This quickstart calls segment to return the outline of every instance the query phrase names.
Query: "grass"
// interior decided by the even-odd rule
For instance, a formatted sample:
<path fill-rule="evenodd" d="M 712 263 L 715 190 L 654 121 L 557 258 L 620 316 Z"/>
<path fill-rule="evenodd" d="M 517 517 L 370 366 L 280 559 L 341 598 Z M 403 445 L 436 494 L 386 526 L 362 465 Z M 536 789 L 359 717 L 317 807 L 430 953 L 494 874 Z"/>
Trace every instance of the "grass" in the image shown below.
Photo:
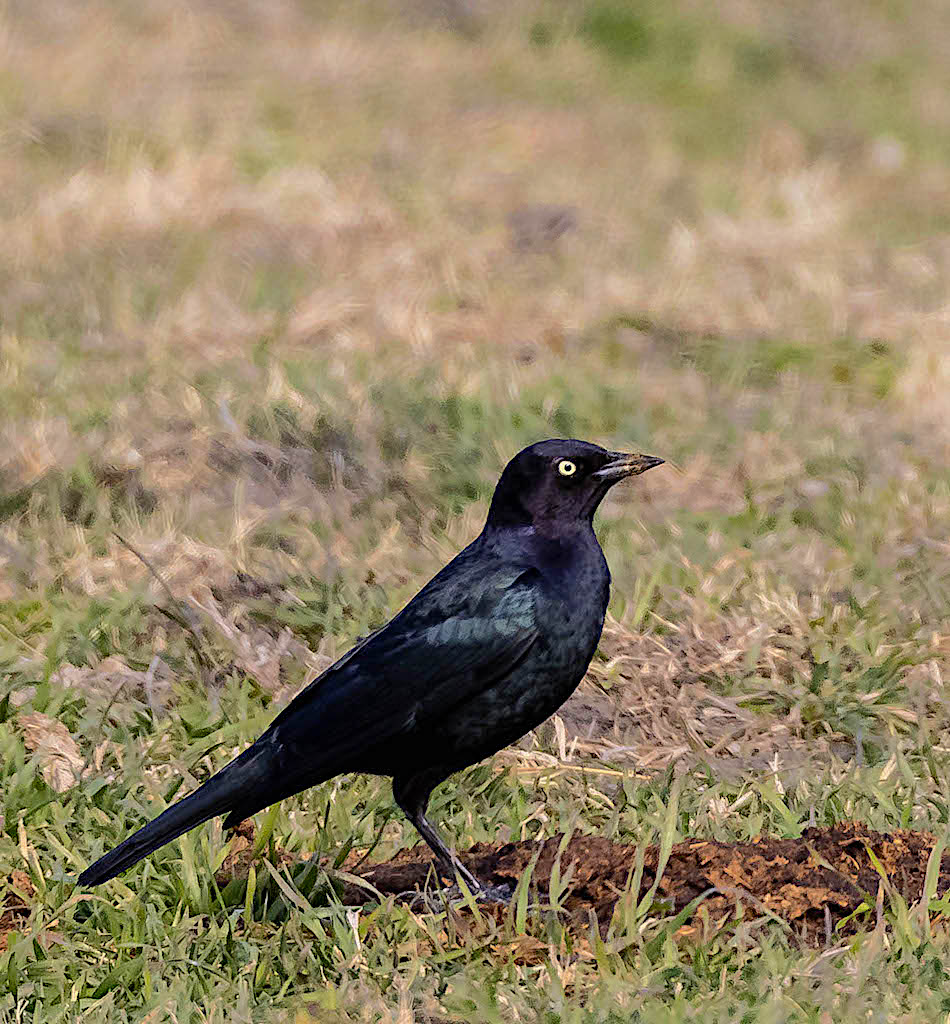
<path fill-rule="evenodd" d="M 4 246 L 0 258 L 0 701 L 3 819 L 0 837 L 0 1019 L 12 1021 L 768 1021 L 937 1020 L 948 1014 L 950 955 L 939 893 L 911 909 L 890 895 L 859 936 L 807 951 L 774 920 L 753 915 L 685 937 L 662 907 L 624 905 L 606 935 L 570 929 L 558 908 L 519 903 L 502 919 L 340 907 L 331 883 L 348 850 L 383 858 L 416 841 L 379 779 L 344 778 L 259 816 L 262 843 L 251 880 L 219 888 L 212 877 L 226 854 L 219 823 L 202 828 L 99 891 L 75 890 L 74 873 L 229 758 L 323 665 L 388 617 L 478 529 L 500 468 L 524 443 L 570 434 L 663 455 L 671 464 L 611 497 L 598 520 L 614 579 L 611 619 L 587 682 L 553 723 L 437 792 L 433 809 L 459 844 L 577 830 L 629 842 L 784 835 L 850 818 L 944 834 L 950 813 L 947 704 L 950 478 L 947 470 L 946 231 L 946 14 L 942 4 L 726 5 L 519 2 L 491 12 L 475 4 L 124 4 L 103 0 L 69 11 L 45 2 L 3 10 Z M 203 659 L 150 572 L 116 532 L 146 558 L 196 618 Z M 535 203 L 566 207 L 563 234 L 530 227 Z M 307 872 L 280 855 L 318 855 Z"/>

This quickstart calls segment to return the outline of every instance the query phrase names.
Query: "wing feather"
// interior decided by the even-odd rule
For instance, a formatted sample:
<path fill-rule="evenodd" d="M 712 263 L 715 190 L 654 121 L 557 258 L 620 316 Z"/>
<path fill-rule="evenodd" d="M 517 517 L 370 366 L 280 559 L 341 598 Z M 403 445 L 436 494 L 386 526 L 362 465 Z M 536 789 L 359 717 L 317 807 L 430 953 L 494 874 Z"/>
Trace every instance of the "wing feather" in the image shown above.
<path fill-rule="evenodd" d="M 539 573 L 531 568 L 503 566 L 437 595 L 441 601 L 426 600 L 413 607 L 429 588 L 438 589 L 439 576 L 391 622 L 359 643 L 299 694 L 272 724 L 267 737 L 310 768 L 347 760 L 425 722 L 434 721 L 514 669 L 538 639 L 537 596 Z"/>

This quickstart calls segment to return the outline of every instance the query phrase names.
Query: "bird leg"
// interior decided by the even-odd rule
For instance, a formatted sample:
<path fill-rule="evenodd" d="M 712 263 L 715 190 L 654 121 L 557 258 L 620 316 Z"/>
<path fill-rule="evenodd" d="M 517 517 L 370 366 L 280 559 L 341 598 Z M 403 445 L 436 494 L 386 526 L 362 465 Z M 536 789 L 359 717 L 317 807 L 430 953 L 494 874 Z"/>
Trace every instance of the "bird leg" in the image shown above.
<path fill-rule="evenodd" d="M 437 864 L 441 871 L 449 877 L 461 879 L 476 898 L 493 902 L 509 903 L 511 894 L 507 886 L 487 886 L 465 867 L 424 815 L 432 788 L 445 777 L 440 775 L 436 777 L 398 777 L 393 780 L 393 794 L 396 802 L 412 823 L 435 855 Z"/>
<path fill-rule="evenodd" d="M 421 812 L 415 815 L 410 815 L 410 820 L 435 855 L 440 867 L 451 877 L 459 876 L 474 895 L 486 888 L 465 866 L 445 843 L 435 828 Z"/>

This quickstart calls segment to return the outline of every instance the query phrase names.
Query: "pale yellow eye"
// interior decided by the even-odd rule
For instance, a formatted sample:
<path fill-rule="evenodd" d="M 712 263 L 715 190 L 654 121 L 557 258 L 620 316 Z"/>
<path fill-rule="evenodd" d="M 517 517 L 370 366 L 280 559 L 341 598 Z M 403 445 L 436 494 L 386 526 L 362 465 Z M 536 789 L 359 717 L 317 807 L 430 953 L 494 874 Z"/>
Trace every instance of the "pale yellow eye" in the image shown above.
<path fill-rule="evenodd" d="M 570 460 L 564 459 L 559 462 L 557 467 L 559 474 L 565 477 L 573 476 L 577 470 L 576 464 Z"/>

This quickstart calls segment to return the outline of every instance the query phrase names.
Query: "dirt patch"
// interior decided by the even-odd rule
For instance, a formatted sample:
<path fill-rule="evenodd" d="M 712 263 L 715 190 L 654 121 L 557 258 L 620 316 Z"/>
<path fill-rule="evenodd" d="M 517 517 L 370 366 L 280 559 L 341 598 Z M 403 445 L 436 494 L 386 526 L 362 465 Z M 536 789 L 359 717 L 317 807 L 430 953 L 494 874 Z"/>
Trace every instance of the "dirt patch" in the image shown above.
<path fill-rule="evenodd" d="M 223 890 L 235 879 L 243 881 L 247 879 L 251 864 L 258 858 L 253 846 L 257 835 L 254 824 L 249 819 L 240 823 L 233 832 L 229 851 L 215 875 L 215 883 Z M 293 862 L 295 858 L 286 852 L 278 851 L 276 860 L 280 866 Z"/>
<path fill-rule="evenodd" d="M 29 915 L 30 909 L 29 902 L 35 894 L 35 890 L 27 874 L 20 870 L 13 870 L 10 875 L 0 881 L 0 952 L 7 948 L 7 936 L 22 927 Z"/>
<path fill-rule="evenodd" d="M 691 839 L 674 846 L 657 888 L 653 916 L 674 915 L 707 890 L 714 890 L 702 902 L 703 912 L 715 924 L 734 918 L 738 909 L 747 914 L 776 917 L 789 924 L 792 936 L 820 944 L 874 922 L 894 892 L 911 903 L 920 899 L 934 837 L 927 833 L 901 830 L 888 834 L 877 833 L 855 822 L 828 828 L 809 828 L 797 839 L 758 838 L 743 844 Z M 571 837 L 561 856 L 561 877 L 572 871 L 564 908 L 586 924 L 589 909 L 594 909 L 604 931 L 635 867 L 637 848 L 596 837 Z M 532 878 L 543 900 L 563 837 L 559 835 L 542 842 L 478 844 L 460 856 L 468 868 L 487 884 L 514 886 L 537 856 Z M 430 878 L 432 859 L 425 847 L 418 846 L 384 863 L 363 868 L 355 872 L 386 896 L 422 889 Z M 650 846 L 645 854 L 640 896 L 648 892 L 656 877 L 658 849 Z M 950 888 L 950 853 L 943 853 L 937 892 Z M 366 890 L 347 884 L 343 901 L 356 906 L 366 902 Z M 866 902 L 867 913 L 847 921 Z M 879 862 L 884 877 L 876 868 L 871 855 Z"/>

